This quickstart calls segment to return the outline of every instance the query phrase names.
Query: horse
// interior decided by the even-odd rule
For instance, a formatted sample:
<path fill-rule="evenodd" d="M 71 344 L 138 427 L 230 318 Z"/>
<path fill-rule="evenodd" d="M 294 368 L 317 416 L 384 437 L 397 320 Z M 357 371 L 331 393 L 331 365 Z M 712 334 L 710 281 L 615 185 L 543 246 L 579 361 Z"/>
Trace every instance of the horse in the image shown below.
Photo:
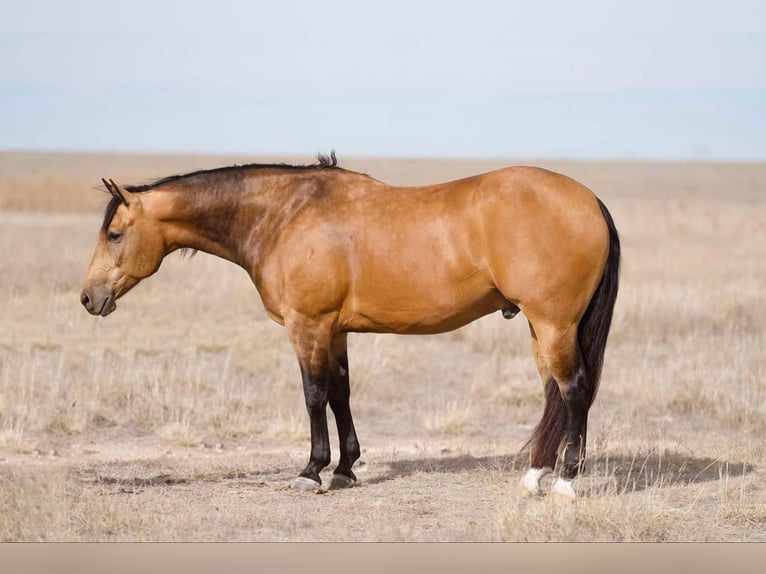
<path fill-rule="evenodd" d="M 596 396 L 619 283 L 620 240 L 610 212 L 591 190 L 567 176 L 536 167 L 510 167 L 450 182 L 416 187 L 391 186 L 361 173 L 339 167 L 334 152 L 309 165 L 259 164 L 235 165 L 165 177 L 148 184 L 119 187 L 113 180 L 101 180 L 111 195 L 79 300 L 90 313 L 104 317 L 115 311 L 117 300 L 158 270 L 164 257 L 177 250 L 203 251 L 238 264 L 249 274 L 270 318 L 285 327 L 300 368 L 311 437 L 310 460 L 292 484 L 301 491 L 321 488 L 320 472 L 331 460 L 326 410 L 328 402 L 337 422 L 340 456 L 329 488 L 348 488 L 358 482 L 352 468 L 361 454 L 351 412 L 347 333 L 437 334 L 456 329 L 498 310 L 509 320 L 521 311 L 528 322 L 534 359 L 543 385 L 543 414 L 528 443 L 530 466 L 520 483 L 525 492 L 542 496 L 541 478 L 560 465 L 551 492 L 572 499 L 576 494 L 573 482 L 584 466 L 588 412 Z"/>

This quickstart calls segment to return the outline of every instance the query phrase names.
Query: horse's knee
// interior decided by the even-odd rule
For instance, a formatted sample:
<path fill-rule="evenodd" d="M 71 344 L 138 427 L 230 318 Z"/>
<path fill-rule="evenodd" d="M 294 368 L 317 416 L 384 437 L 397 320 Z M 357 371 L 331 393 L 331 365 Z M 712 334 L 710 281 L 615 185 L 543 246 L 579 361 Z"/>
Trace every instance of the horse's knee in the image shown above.
<path fill-rule="evenodd" d="M 324 397 L 313 396 L 309 397 L 306 397 L 306 408 L 310 418 L 313 419 L 326 415 L 326 409 L 328 401 L 326 396 Z"/>
<path fill-rule="evenodd" d="M 590 385 L 590 378 L 583 360 L 577 336 L 577 328 L 575 324 L 565 329 L 549 328 L 538 331 L 538 341 L 536 350 L 540 357 L 538 361 L 544 364 L 548 372 L 556 382 L 567 406 L 578 410 L 589 404 Z"/>
<path fill-rule="evenodd" d="M 579 411 L 584 409 L 587 411 L 590 405 L 591 390 L 591 386 L 589 378 L 584 366 L 580 365 L 572 375 L 565 379 L 557 380 L 562 396 L 568 408 Z"/>

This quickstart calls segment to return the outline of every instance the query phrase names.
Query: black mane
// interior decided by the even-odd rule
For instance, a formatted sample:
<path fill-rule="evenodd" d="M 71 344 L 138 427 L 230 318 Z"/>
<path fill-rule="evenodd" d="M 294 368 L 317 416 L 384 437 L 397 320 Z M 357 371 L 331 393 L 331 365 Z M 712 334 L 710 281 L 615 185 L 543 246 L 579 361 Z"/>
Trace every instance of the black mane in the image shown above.
<path fill-rule="evenodd" d="M 200 170 L 184 174 L 173 175 L 162 178 L 148 184 L 127 186 L 123 186 L 125 190 L 132 193 L 149 191 L 163 185 L 203 175 L 222 174 L 231 172 L 268 169 L 304 170 L 319 169 L 330 169 L 337 168 L 337 160 L 334 150 L 328 155 L 319 153 L 317 163 L 306 165 L 294 165 L 282 163 L 268 164 L 257 163 L 227 166 L 205 170 Z"/>
<path fill-rule="evenodd" d="M 271 169 L 296 170 L 329 169 L 339 169 L 335 152 L 331 151 L 329 155 L 318 153 L 317 163 L 305 165 L 294 165 L 282 163 L 267 164 L 261 163 L 256 163 L 228 166 L 168 176 L 147 184 L 122 186 L 124 190 L 131 193 L 136 193 L 149 191 L 166 184 L 181 181 L 199 176 L 217 174 L 234 173 L 240 171 Z M 106 207 L 102 227 L 103 232 L 107 230 L 121 201 L 119 197 L 112 196 Z"/>

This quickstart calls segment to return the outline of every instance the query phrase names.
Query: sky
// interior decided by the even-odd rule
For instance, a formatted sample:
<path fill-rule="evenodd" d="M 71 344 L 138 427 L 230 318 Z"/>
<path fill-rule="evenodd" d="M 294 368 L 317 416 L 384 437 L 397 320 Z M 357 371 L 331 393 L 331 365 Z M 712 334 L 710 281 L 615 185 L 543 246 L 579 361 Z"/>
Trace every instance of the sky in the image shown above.
<path fill-rule="evenodd" d="M 309 155 L 334 149 L 345 156 L 480 157 L 766 161 L 766 3 L 759 1 L 599 1 L 400 1 L 178 1 L 4 0 L 0 25 L 0 149 L 90 151 Z"/>

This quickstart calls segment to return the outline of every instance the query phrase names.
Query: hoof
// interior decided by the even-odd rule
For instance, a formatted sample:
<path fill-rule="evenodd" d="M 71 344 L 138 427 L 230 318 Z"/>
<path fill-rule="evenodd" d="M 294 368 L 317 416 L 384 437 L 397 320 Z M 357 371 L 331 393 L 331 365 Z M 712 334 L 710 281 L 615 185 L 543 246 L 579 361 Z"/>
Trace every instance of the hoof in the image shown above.
<path fill-rule="evenodd" d="M 558 478 L 554 483 L 550 492 L 563 502 L 573 502 L 577 499 L 576 493 L 573 487 L 573 481 L 561 478 Z"/>
<path fill-rule="evenodd" d="M 542 468 L 532 468 L 527 471 L 521 482 L 522 493 L 527 495 L 536 496 L 542 495 L 542 490 L 540 486 L 540 480 L 546 475 L 553 471 L 552 469 L 546 467 Z"/>
<path fill-rule="evenodd" d="M 356 480 L 352 478 L 342 474 L 334 474 L 329 488 L 330 490 L 347 489 L 352 487 L 356 484 Z"/>
<path fill-rule="evenodd" d="M 312 492 L 319 489 L 321 487 L 321 483 L 312 479 L 302 476 L 298 476 L 293 483 L 293 489 L 306 492 Z"/>

